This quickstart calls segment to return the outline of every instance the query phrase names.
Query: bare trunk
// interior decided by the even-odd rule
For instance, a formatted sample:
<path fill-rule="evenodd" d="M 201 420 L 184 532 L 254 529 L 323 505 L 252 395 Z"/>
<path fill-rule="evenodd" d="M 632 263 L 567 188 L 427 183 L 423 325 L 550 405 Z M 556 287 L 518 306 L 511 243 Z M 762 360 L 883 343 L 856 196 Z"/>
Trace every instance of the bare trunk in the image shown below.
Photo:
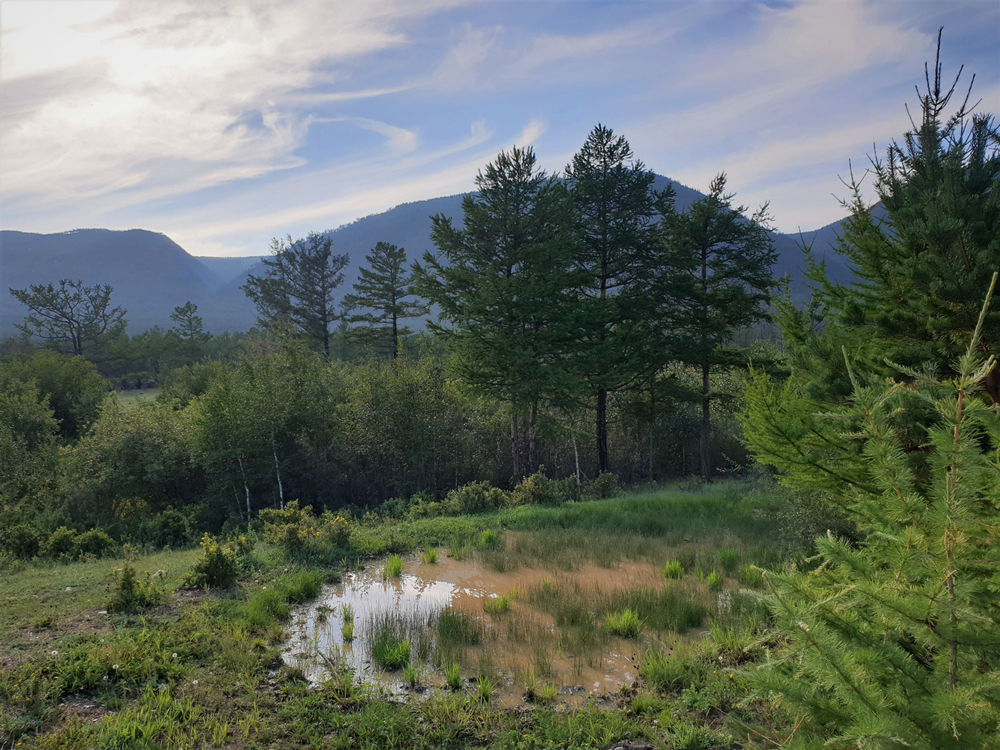
<path fill-rule="evenodd" d="M 398 326 L 397 315 L 394 309 L 392 317 L 392 343 L 393 347 L 392 354 L 392 360 L 397 360 L 399 346 L 398 337 Z"/>
<path fill-rule="evenodd" d="M 517 428 L 517 417 L 512 412 L 511 417 L 511 445 L 512 467 L 513 481 L 515 485 L 521 480 L 521 475 L 519 461 L 519 452 Z"/>
<path fill-rule="evenodd" d="M 707 364 L 703 366 L 702 379 L 702 390 L 703 400 L 702 409 L 701 452 L 701 474 L 704 482 L 712 483 L 709 446 L 710 428 L 709 378 L 709 367 Z"/>
<path fill-rule="evenodd" d="M 241 471 L 243 477 L 246 496 L 247 519 L 247 523 L 249 523 L 252 517 L 251 510 L 249 486 L 241 456 L 238 456 L 238 461 Z"/>
<path fill-rule="evenodd" d="M 654 426 L 652 422 L 650 422 L 649 429 L 649 436 L 648 477 L 650 482 L 654 480 L 653 473 L 654 451 L 654 445 L 653 436 Z"/>
<path fill-rule="evenodd" d="M 283 487 L 280 474 L 280 469 L 276 449 L 273 453 L 279 493 L 280 507 L 284 510 L 284 502 Z"/>
<path fill-rule="evenodd" d="M 533 404 L 531 408 L 528 429 L 528 471 L 534 473 L 538 468 L 537 443 L 535 429 L 537 418 L 537 404 Z"/>
<path fill-rule="evenodd" d="M 574 434 L 572 440 L 573 447 L 574 451 L 576 474 L 576 480 L 578 485 L 581 484 L 581 473 L 580 466 L 579 455 L 576 438 Z"/>
<path fill-rule="evenodd" d="M 598 474 L 608 472 L 607 420 L 607 389 L 600 388 L 597 394 L 597 407 L 596 416 L 598 460 Z"/>

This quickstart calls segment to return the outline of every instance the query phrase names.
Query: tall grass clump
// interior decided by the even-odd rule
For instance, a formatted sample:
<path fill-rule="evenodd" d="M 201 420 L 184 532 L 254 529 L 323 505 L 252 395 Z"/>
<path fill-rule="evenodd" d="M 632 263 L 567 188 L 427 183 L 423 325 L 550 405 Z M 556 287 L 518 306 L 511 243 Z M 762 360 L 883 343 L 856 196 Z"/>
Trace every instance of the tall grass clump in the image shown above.
<path fill-rule="evenodd" d="M 461 666 L 455 662 L 446 666 L 444 670 L 445 679 L 447 686 L 453 690 L 458 690 L 462 687 Z"/>
<path fill-rule="evenodd" d="M 682 578 L 685 570 L 679 561 L 667 561 L 662 569 L 662 573 L 665 578 L 670 579 L 678 580 Z"/>
<path fill-rule="evenodd" d="M 758 567 L 751 565 L 747 565 L 740 568 L 738 578 L 743 585 L 749 588 L 759 588 L 763 586 L 764 580 L 763 571 Z"/>
<path fill-rule="evenodd" d="M 493 597 L 489 597 L 483 600 L 483 608 L 486 613 L 495 615 L 505 613 L 510 609 L 511 599 L 508 595 L 501 595 Z"/>
<path fill-rule="evenodd" d="M 718 552 L 718 556 L 721 567 L 728 573 L 732 574 L 737 569 L 739 562 L 739 555 L 737 551 L 733 549 L 723 549 Z"/>
<path fill-rule="evenodd" d="M 373 662 L 387 669 L 398 669 L 410 663 L 412 659 L 424 659 L 429 657 L 432 643 L 429 631 L 430 620 L 427 615 L 417 610 L 401 610 L 394 607 L 372 613 L 363 632 L 364 645 Z"/>
<path fill-rule="evenodd" d="M 387 560 L 383 568 L 382 575 L 383 579 L 396 578 L 401 577 L 403 566 L 403 559 L 398 555 L 391 555 Z"/>
<path fill-rule="evenodd" d="M 421 553 L 420 558 L 421 562 L 425 564 L 436 564 L 438 560 L 438 553 L 436 548 L 430 548 Z"/>
<path fill-rule="evenodd" d="M 642 630 L 643 624 L 637 613 L 630 609 L 625 610 L 607 615 L 603 624 L 603 629 L 612 635 L 624 638 L 635 638 L 639 636 Z"/>
<path fill-rule="evenodd" d="M 722 589 L 724 581 L 722 576 L 717 571 L 713 570 L 705 579 L 705 583 L 710 591 L 718 591 Z"/>
<path fill-rule="evenodd" d="M 374 662 L 387 669 L 399 669 L 409 664 L 411 656 L 411 645 L 409 640 L 400 640 L 387 633 L 382 632 L 371 645 L 371 657 Z"/>

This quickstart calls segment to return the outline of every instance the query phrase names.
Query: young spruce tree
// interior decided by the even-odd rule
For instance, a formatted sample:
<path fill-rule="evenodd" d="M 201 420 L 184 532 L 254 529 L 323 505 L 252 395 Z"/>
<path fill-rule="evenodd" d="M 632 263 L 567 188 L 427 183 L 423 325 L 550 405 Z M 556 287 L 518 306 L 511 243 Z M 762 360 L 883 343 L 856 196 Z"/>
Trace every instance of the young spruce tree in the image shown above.
<path fill-rule="evenodd" d="M 788 748 L 968 750 L 1000 747 L 1000 414 L 983 399 L 983 385 L 997 360 L 979 354 L 989 298 L 965 352 L 953 366 L 954 375 L 943 380 L 904 368 L 905 385 L 878 378 L 866 384 L 847 367 L 854 391 L 848 404 L 829 416 L 833 421 L 858 425 L 846 438 L 858 442 L 867 483 L 845 490 L 845 508 L 865 538 L 858 546 L 829 535 L 818 541 L 818 567 L 809 573 L 796 570 L 767 575 L 772 589 L 767 601 L 789 641 L 755 677 L 759 686 L 774 693 L 794 717 L 794 731 L 774 741 Z M 919 400 L 929 405 L 934 415 L 927 433 L 929 449 L 926 477 L 916 472 L 906 455 L 894 415 Z"/>

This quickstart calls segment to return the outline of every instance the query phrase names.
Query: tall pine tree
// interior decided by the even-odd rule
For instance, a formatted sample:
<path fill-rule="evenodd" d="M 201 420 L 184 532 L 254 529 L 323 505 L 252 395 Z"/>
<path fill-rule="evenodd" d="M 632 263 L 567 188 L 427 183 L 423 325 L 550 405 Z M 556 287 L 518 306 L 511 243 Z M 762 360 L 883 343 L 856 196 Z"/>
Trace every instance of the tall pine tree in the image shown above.
<path fill-rule="evenodd" d="M 852 181 L 851 211 L 837 249 L 851 263 L 857 280 L 847 284 L 829 283 L 821 263 L 812 262 L 813 297 L 808 307 L 800 309 L 787 299 L 777 301 L 777 321 L 782 330 L 791 372 L 789 381 L 779 388 L 759 374 L 749 391 L 743 430 L 757 459 L 782 471 L 786 483 L 834 486 L 842 479 L 854 477 L 852 458 L 859 449 L 857 442 L 844 438 L 839 425 L 815 416 L 839 405 L 854 392 L 840 348 L 846 347 L 857 370 L 903 379 L 893 363 L 950 376 L 978 321 L 978 305 L 1000 263 L 1000 135 L 991 114 L 971 114 L 967 98 L 950 117 L 944 117 L 957 89 L 943 85 L 939 61 L 920 100 L 922 116 L 901 142 L 890 144 L 884 161 L 872 160 L 879 206 L 863 202 L 859 184 Z M 924 422 L 934 417 L 930 410 L 913 408 L 893 417 L 907 428 L 900 436 L 904 449 L 916 461 L 925 450 Z M 977 345 L 984 358 L 1000 354 L 1000 310 L 988 310 Z M 996 405 L 1000 399 L 1000 372 L 995 366 L 984 378 L 982 394 Z"/>
<path fill-rule="evenodd" d="M 415 265 L 415 278 L 419 295 L 437 306 L 445 324 L 430 324 L 455 353 L 458 373 L 474 386 L 511 402 L 512 475 L 515 481 L 537 467 L 536 424 L 541 403 L 560 399 L 568 389 L 566 346 L 572 339 L 574 320 L 570 292 L 574 287 L 566 189 L 555 179 L 538 170 L 532 148 L 515 148 L 500 153 L 476 178 L 477 195 L 466 195 L 463 201 L 464 227 L 456 228 L 448 216 L 433 216 L 432 238 L 441 255 L 425 254 L 423 266 Z M 527 467 L 521 463 L 521 443 L 527 442 Z"/>
<path fill-rule="evenodd" d="M 369 266 L 361 268 L 358 281 L 353 285 L 354 294 L 344 296 L 344 307 L 350 309 L 359 308 L 370 311 L 349 316 L 349 323 L 363 323 L 361 335 L 365 341 L 379 349 L 390 351 L 393 359 L 397 358 L 400 337 L 408 334 L 410 329 L 400 326 L 400 321 L 427 314 L 427 306 L 416 300 L 406 301 L 415 294 L 411 275 L 406 267 L 406 253 L 404 249 L 390 243 L 378 242 L 366 259 Z"/>
<path fill-rule="evenodd" d="M 578 290 L 580 324 L 574 346 L 577 375 L 585 385 L 595 411 L 598 471 L 608 471 L 607 405 L 609 393 L 635 383 L 647 373 L 646 345 L 650 342 L 648 281 L 656 262 L 655 222 L 660 197 L 653 191 L 654 174 L 635 158 L 625 137 L 615 135 L 611 129 L 598 124 L 565 170 L 572 201 L 577 267 L 582 274 L 582 283 Z"/>
<path fill-rule="evenodd" d="M 746 351 L 729 345 L 734 334 L 767 316 L 766 306 L 777 283 L 771 269 L 777 258 L 770 237 L 767 204 L 748 218 L 745 206 L 733 206 L 733 195 L 726 193 L 726 175 L 721 173 L 712 182 L 707 196 L 695 202 L 688 211 L 667 213 L 661 225 L 664 245 L 665 270 L 657 276 L 657 284 L 665 288 L 664 296 L 672 310 L 672 325 L 676 357 L 701 371 L 701 390 L 699 396 L 702 413 L 700 448 L 701 472 L 704 481 L 711 481 L 710 440 L 711 373 L 745 365 Z"/>
<path fill-rule="evenodd" d="M 321 348 L 325 358 L 329 362 L 331 326 L 340 318 L 333 291 L 344 281 L 343 270 L 350 260 L 347 255 L 333 253 L 333 242 L 328 234 L 310 233 L 307 238 L 293 242 L 289 236 L 288 241 L 272 240 L 272 256 L 263 259 L 264 276 L 250 275 L 242 289 L 257 307 L 258 322 L 267 329 L 281 333 L 294 332 Z"/>

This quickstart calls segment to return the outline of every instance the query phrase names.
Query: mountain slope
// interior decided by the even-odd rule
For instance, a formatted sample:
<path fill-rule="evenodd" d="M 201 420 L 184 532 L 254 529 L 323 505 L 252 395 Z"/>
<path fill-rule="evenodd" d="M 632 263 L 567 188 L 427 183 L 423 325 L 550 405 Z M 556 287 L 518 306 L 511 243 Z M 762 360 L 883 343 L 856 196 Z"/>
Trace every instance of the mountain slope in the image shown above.
<path fill-rule="evenodd" d="M 249 272 L 261 273 L 259 257 L 223 258 L 194 258 L 164 235 L 142 230 L 117 231 L 85 229 L 46 235 L 0 230 L 0 336 L 11 335 L 26 312 L 7 292 L 7 287 L 21 288 L 38 283 L 57 283 L 61 278 L 82 279 L 86 284 L 105 283 L 114 287 L 113 302 L 128 309 L 129 331 L 135 333 L 156 325 L 168 328 L 173 308 L 190 300 L 198 305 L 207 329 L 213 332 L 246 330 L 255 324 L 254 308 L 240 289 Z M 406 248 L 409 261 L 419 260 L 425 252 L 436 251 L 430 240 L 431 216 L 441 213 L 462 224 L 461 194 L 400 205 L 383 213 L 368 216 L 332 231 L 335 251 L 349 256 L 342 293 L 349 292 L 367 253 L 381 240 Z M 804 300 L 807 291 L 804 279 L 805 260 L 797 236 L 774 234 L 774 244 L 779 256 L 775 274 L 791 276 L 793 296 Z M 832 251 L 840 226 L 840 221 L 804 235 L 800 238 L 818 255 L 825 256 L 832 279 L 843 281 L 851 276 L 845 261 Z M 703 194 L 674 182 L 677 209 L 684 210 Z M 669 180 L 658 175 L 655 185 L 660 190 Z"/>

